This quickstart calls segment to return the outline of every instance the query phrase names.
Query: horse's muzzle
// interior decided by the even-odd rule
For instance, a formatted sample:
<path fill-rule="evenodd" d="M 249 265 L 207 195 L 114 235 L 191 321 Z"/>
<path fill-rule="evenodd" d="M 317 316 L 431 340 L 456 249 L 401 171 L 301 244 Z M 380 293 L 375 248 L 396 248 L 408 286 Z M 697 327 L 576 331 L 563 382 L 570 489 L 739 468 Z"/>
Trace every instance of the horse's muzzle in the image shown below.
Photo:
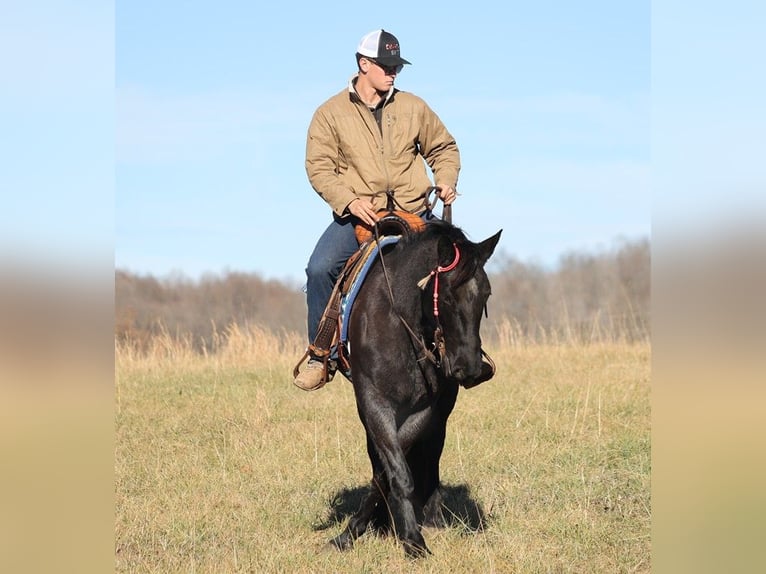
<path fill-rule="evenodd" d="M 482 365 L 481 354 L 476 360 L 467 360 L 463 357 L 457 357 L 453 358 L 447 357 L 443 361 L 443 370 L 446 377 L 453 379 L 461 383 L 479 377 L 482 372 Z"/>

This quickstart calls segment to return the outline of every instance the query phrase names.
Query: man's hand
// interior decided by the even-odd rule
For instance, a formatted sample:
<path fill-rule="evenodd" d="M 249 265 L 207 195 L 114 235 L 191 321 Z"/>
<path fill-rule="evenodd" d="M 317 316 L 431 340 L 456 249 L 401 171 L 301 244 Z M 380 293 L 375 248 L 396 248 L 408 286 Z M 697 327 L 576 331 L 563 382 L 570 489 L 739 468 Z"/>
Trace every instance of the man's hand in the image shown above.
<path fill-rule="evenodd" d="M 379 218 L 377 215 L 371 202 L 360 198 L 356 198 L 347 206 L 347 210 L 353 215 L 360 219 L 363 222 L 372 227 Z"/>
<path fill-rule="evenodd" d="M 450 186 L 437 186 L 437 196 L 443 201 L 444 205 L 451 205 L 456 199 L 458 195 L 454 187 Z"/>

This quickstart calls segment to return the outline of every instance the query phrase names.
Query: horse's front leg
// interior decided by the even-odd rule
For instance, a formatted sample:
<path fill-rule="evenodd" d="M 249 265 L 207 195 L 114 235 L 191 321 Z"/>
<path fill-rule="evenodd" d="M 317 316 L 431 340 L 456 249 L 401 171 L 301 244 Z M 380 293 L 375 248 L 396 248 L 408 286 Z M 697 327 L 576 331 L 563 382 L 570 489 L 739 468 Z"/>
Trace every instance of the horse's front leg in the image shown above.
<path fill-rule="evenodd" d="M 373 475 L 369 491 L 362 502 L 359 508 L 351 518 L 343 532 L 329 542 L 337 549 L 344 550 L 349 549 L 357 538 L 364 534 L 378 506 L 384 502 L 389 492 L 389 485 L 384 473 L 383 466 L 368 435 L 367 442 L 368 454 L 372 463 Z"/>
<path fill-rule="evenodd" d="M 406 452 L 413 443 L 429 414 L 425 411 L 411 415 L 398 430 L 392 412 L 378 408 L 371 411 L 367 420 L 367 430 L 382 464 L 390 489 L 388 500 L 395 532 L 408 555 L 418 557 L 431 553 L 428 549 L 417 521 L 414 481 L 406 457 Z"/>
<path fill-rule="evenodd" d="M 364 534 L 376 511 L 382 509 L 386 514 L 385 518 L 397 528 L 397 524 L 393 517 L 393 513 L 390 508 L 381 506 L 386 502 L 390 492 L 390 485 L 385 473 L 384 467 L 380 457 L 377 452 L 371 436 L 368 431 L 367 436 L 367 447 L 368 455 L 372 463 L 373 476 L 369 492 L 356 512 L 351 518 L 347 526 L 341 534 L 329 542 L 336 548 L 342 550 L 350 548 L 356 539 Z M 397 431 L 397 440 L 403 452 L 409 452 L 422 430 L 424 424 L 428 417 L 428 413 L 424 411 L 408 418 L 402 426 Z M 422 503 L 427 497 L 418 496 L 419 484 L 413 483 L 417 500 L 413 505 L 413 510 L 418 511 Z M 430 453 L 422 452 L 419 448 L 418 455 L 430 461 Z M 413 466 L 408 454 L 407 461 L 412 477 L 412 470 Z M 430 488 L 429 494 L 434 490 Z"/>
<path fill-rule="evenodd" d="M 439 474 L 439 461 L 441 450 L 438 443 L 430 438 L 416 443 L 408 454 L 408 460 L 415 485 L 415 493 L 417 500 L 421 502 L 423 508 L 421 525 L 428 526 L 443 528 L 448 523 L 443 512 L 444 503 Z"/>
<path fill-rule="evenodd" d="M 385 500 L 384 486 L 382 482 L 383 477 L 374 477 L 369 491 L 356 513 L 351 518 L 348 524 L 342 533 L 331 540 L 330 544 L 339 550 L 346 550 L 351 548 L 355 540 L 364 534 L 378 505 Z"/>
<path fill-rule="evenodd" d="M 446 387 L 432 410 L 433 415 L 428 422 L 427 428 L 409 451 L 408 458 L 415 483 L 416 494 L 423 503 L 423 518 L 422 522 L 423 526 L 445 527 L 448 522 L 444 514 L 444 501 L 439 472 L 440 460 L 443 451 L 446 435 L 447 420 L 455 404 L 458 389 L 455 385 L 451 387 Z"/>

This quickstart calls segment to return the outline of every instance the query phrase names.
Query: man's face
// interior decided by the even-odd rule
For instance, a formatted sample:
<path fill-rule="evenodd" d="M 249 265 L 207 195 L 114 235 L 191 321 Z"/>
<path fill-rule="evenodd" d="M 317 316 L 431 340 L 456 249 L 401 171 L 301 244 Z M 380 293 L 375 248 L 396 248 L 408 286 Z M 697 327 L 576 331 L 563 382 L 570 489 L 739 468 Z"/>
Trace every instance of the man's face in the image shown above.
<path fill-rule="evenodd" d="M 365 72 L 370 83 L 375 89 L 381 92 L 387 92 L 394 84 L 395 79 L 397 75 L 402 69 L 403 65 L 391 66 L 386 66 L 370 58 L 362 58 L 361 62 L 362 70 Z"/>

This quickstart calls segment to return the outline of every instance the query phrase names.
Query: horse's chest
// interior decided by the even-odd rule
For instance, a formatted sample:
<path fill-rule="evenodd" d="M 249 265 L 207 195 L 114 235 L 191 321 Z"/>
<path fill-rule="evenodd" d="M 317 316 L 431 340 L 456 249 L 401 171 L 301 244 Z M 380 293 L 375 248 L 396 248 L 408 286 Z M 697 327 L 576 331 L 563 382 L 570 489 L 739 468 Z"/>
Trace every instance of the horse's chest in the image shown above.
<path fill-rule="evenodd" d="M 388 397 L 397 412 L 412 413 L 429 409 L 434 402 L 433 397 L 428 394 L 424 388 L 410 388 L 408 389 L 400 389 L 396 392 L 392 393 L 388 393 Z"/>
<path fill-rule="evenodd" d="M 431 405 L 427 405 L 423 408 L 402 409 L 398 412 L 397 421 L 397 427 L 400 429 L 406 428 L 409 435 L 415 436 L 419 436 L 426 432 L 434 423 L 434 412 Z"/>
<path fill-rule="evenodd" d="M 427 418 L 433 410 L 436 403 L 437 402 L 433 394 L 429 394 L 424 390 L 414 392 L 401 401 L 397 404 L 396 411 L 404 416 L 416 414 L 423 418 Z"/>

